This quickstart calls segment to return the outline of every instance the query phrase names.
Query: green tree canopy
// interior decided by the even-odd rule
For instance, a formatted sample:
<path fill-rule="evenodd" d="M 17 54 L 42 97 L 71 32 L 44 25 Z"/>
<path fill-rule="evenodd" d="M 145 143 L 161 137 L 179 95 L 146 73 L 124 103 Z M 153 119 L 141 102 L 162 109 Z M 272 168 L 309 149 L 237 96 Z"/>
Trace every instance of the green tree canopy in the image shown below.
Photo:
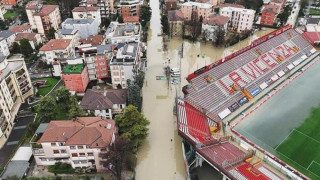
<path fill-rule="evenodd" d="M 119 23 L 123 23 L 123 19 L 122 16 L 118 16 L 118 21 Z"/>
<path fill-rule="evenodd" d="M 130 140 L 130 141 L 134 147 L 134 151 L 137 151 L 141 144 L 143 140 L 147 137 L 148 133 L 148 126 L 150 122 L 145 118 L 143 114 L 140 113 L 136 107 L 132 105 L 128 105 L 124 110 L 122 114 L 116 116 L 115 119 L 117 124 L 119 128 L 119 132 L 120 136 L 126 139 Z"/>
<path fill-rule="evenodd" d="M 127 81 L 127 86 L 128 100 L 128 104 L 131 104 L 135 106 L 136 107 L 138 107 L 139 111 L 141 111 L 142 101 L 141 93 L 141 89 L 138 84 L 137 84 L 133 82 L 129 79 Z"/>
<path fill-rule="evenodd" d="M 47 36 L 46 36 L 48 40 L 55 39 L 55 34 L 56 30 L 52 27 L 50 27 L 50 29 L 48 31 Z"/>
<path fill-rule="evenodd" d="M 56 100 L 54 96 L 44 96 L 46 97 L 41 97 L 39 104 L 37 105 L 37 109 L 38 115 L 44 119 L 46 122 L 46 120 L 50 120 L 55 119 L 56 115 L 56 106 L 57 108 Z"/>
<path fill-rule="evenodd" d="M 20 47 L 18 43 L 17 42 L 13 42 L 12 49 L 11 48 L 11 53 L 15 54 L 16 53 L 20 53 Z"/>
<path fill-rule="evenodd" d="M 2 20 L 0 20 L 0 30 L 6 30 L 7 28 L 5 22 Z"/>
<path fill-rule="evenodd" d="M 169 34 L 170 30 L 169 32 L 169 26 L 168 17 L 166 15 L 162 15 L 161 18 L 162 32 L 165 34 Z"/>
<path fill-rule="evenodd" d="M 145 27 L 147 23 L 148 22 L 150 21 L 152 13 L 150 6 L 146 5 L 142 5 L 140 9 L 140 21 L 142 26 Z"/>
<path fill-rule="evenodd" d="M 24 56 L 26 58 L 30 57 L 32 55 L 33 51 L 33 49 L 29 42 L 30 41 L 26 39 L 22 39 L 19 41 L 20 45 L 20 51 Z"/>

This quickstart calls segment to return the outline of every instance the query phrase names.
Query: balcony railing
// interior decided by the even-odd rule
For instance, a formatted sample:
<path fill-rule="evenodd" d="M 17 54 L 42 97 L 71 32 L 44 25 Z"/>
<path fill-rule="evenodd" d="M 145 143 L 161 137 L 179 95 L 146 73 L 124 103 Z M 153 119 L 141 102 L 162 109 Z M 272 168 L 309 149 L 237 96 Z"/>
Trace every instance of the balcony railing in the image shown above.
<path fill-rule="evenodd" d="M 44 150 L 41 148 L 34 148 L 33 150 L 33 154 L 36 155 L 44 155 Z"/>

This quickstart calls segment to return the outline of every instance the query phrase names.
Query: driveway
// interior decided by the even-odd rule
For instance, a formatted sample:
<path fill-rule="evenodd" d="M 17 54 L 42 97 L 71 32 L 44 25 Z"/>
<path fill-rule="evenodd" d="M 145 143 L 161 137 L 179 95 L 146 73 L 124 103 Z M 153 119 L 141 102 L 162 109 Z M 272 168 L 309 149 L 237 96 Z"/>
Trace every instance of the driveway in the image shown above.
<path fill-rule="evenodd" d="M 0 151 L 0 165 L 1 165 L 7 161 L 7 157 L 8 158 L 15 147 L 19 142 L 23 135 L 29 123 L 33 121 L 35 116 L 34 115 L 30 115 L 30 116 L 21 117 L 17 118 L 17 122 L 16 122 L 12 131 L 6 143 L 2 148 Z"/>

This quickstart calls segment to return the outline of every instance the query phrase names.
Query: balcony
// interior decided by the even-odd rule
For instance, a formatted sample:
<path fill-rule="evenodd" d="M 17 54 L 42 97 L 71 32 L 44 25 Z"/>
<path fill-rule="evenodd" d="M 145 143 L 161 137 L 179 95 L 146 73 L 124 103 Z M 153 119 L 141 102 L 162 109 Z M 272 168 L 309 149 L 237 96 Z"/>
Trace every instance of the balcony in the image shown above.
<path fill-rule="evenodd" d="M 33 155 L 38 156 L 44 155 L 44 150 L 41 148 L 35 148 L 31 151 L 33 151 Z"/>
<path fill-rule="evenodd" d="M 117 108 L 115 108 L 111 110 L 114 112 L 112 113 L 117 114 L 122 113 L 123 109 Z"/>
<path fill-rule="evenodd" d="M 3 113 L 2 114 L 0 118 L 0 123 L 2 133 L 3 132 L 7 129 L 8 125 L 8 123 L 5 119 L 5 117 Z"/>

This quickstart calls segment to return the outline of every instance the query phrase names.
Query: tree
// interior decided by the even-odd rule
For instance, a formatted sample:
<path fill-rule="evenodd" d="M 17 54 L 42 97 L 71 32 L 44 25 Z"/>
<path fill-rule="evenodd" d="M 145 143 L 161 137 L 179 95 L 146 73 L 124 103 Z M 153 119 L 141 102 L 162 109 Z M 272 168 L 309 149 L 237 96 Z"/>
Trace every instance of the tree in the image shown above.
<path fill-rule="evenodd" d="M 110 25 L 111 21 L 109 18 L 105 18 L 102 22 L 101 26 L 104 26 L 106 28 Z"/>
<path fill-rule="evenodd" d="M 123 138 L 117 137 L 116 138 L 114 144 L 110 147 L 108 152 L 102 156 L 102 159 L 105 159 L 105 161 L 103 161 L 103 165 L 118 179 L 116 180 L 121 180 L 122 178 L 122 171 L 127 161 L 127 157 L 131 157 L 130 156 L 132 149 L 132 145 L 129 140 Z"/>
<path fill-rule="evenodd" d="M 169 34 L 169 28 L 170 30 L 169 26 L 168 17 L 166 15 L 162 15 L 161 18 L 162 32 L 165 34 Z"/>
<path fill-rule="evenodd" d="M 187 28 L 187 29 L 190 34 L 191 38 L 193 42 L 197 39 L 201 32 L 201 28 L 202 24 L 200 22 L 196 12 L 193 10 L 191 14 L 191 20 L 186 22 Z"/>
<path fill-rule="evenodd" d="M 150 6 L 146 5 L 142 5 L 140 8 L 140 21 L 142 26 L 145 27 L 148 22 L 150 21 L 152 13 Z"/>
<path fill-rule="evenodd" d="M 122 16 L 118 16 L 118 21 L 119 23 L 123 23 L 123 19 Z"/>
<path fill-rule="evenodd" d="M 23 23 L 28 22 L 28 17 L 26 13 L 26 11 L 23 7 L 19 7 L 17 10 L 19 16 L 19 20 Z"/>
<path fill-rule="evenodd" d="M 134 76 L 134 83 L 138 85 L 140 88 L 141 89 L 142 89 L 144 82 L 145 77 L 145 73 L 142 71 L 139 72 L 139 73 Z"/>
<path fill-rule="evenodd" d="M 55 34 L 56 30 L 52 27 L 50 27 L 47 34 L 47 38 L 48 40 L 55 39 Z"/>
<path fill-rule="evenodd" d="M 20 51 L 24 56 L 25 57 L 27 58 L 31 56 L 33 52 L 33 48 L 31 46 L 29 42 L 30 41 L 26 39 L 22 39 L 19 41 L 20 45 Z"/>
<path fill-rule="evenodd" d="M 135 105 L 133 106 L 138 107 L 139 111 L 141 111 L 142 102 L 141 93 L 141 88 L 137 84 L 133 82 L 129 79 L 127 81 L 127 85 L 128 101 L 127 99 L 128 103 L 128 104 Z"/>
<path fill-rule="evenodd" d="M 205 45 L 208 39 L 209 39 L 209 35 L 210 35 L 208 31 L 209 30 L 203 30 L 201 35 L 202 37 L 202 39 L 205 43 Z"/>
<path fill-rule="evenodd" d="M 6 25 L 4 21 L 2 20 L 0 20 L 0 30 L 6 30 Z"/>
<path fill-rule="evenodd" d="M 55 92 L 54 95 L 56 98 L 57 102 L 60 107 L 61 105 L 63 109 L 65 109 L 69 110 L 70 108 L 69 109 L 71 102 L 72 104 L 71 94 L 68 89 L 64 86 L 59 87 Z"/>
<path fill-rule="evenodd" d="M 71 102 L 68 108 L 69 108 L 68 115 L 69 119 L 74 118 L 79 116 L 83 116 L 85 114 L 83 110 L 78 103 L 77 98 L 76 100 L 75 96 L 71 96 L 70 99 Z"/>
<path fill-rule="evenodd" d="M 219 46 L 224 45 L 225 41 L 225 31 L 223 27 L 224 26 L 218 26 L 214 33 L 214 37 L 215 37 L 213 42 L 215 46 Z"/>
<path fill-rule="evenodd" d="M 20 47 L 18 43 L 17 42 L 13 42 L 12 49 L 11 48 L 11 53 L 15 54 L 16 53 L 20 53 Z"/>
<path fill-rule="evenodd" d="M 302 10 L 308 6 L 309 4 L 309 0 L 301 0 L 300 3 L 300 9 L 302 9 Z"/>
<path fill-rule="evenodd" d="M 44 96 L 46 97 L 41 97 L 39 104 L 37 106 L 37 111 L 40 116 L 41 117 L 46 121 L 50 120 L 55 119 L 56 113 L 56 106 L 57 108 L 56 100 L 54 96 Z"/>
<path fill-rule="evenodd" d="M 291 13 L 292 7 L 288 5 L 286 6 L 285 6 L 282 12 L 283 13 L 278 14 L 277 18 L 279 18 L 281 25 L 285 24 L 287 21 L 287 20 Z"/>
<path fill-rule="evenodd" d="M 135 153 L 136 152 L 140 146 L 143 140 L 147 137 L 148 133 L 148 126 L 150 122 L 145 118 L 143 114 L 140 113 L 136 107 L 132 105 L 128 105 L 124 110 L 122 114 L 116 116 L 115 119 L 117 124 L 119 128 L 119 132 L 120 136 L 124 138 L 129 140 L 132 144 L 134 148 Z"/>
<path fill-rule="evenodd" d="M 120 83 L 117 85 L 117 89 L 122 89 L 122 87 Z"/>
<path fill-rule="evenodd" d="M 240 3 L 240 4 L 244 5 L 247 9 L 253 9 L 257 12 L 259 12 L 259 11 L 263 4 L 263 0 L 241 0 Z"/>

